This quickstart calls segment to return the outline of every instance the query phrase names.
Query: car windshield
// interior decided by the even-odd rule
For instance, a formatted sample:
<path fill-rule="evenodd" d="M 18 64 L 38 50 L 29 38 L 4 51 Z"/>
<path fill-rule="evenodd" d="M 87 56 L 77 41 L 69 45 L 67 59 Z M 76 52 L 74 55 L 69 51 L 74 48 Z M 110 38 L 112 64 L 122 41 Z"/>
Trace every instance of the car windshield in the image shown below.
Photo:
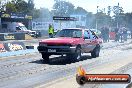
<path fill-rule="evenodd" d="M 20 29 L 23 30 L 29 30 L 24 26 L 20 26 Z"/>
<path fill-rule="evenodd" d="M 80 38 L 82 37 L 82 31 L 81 30 L 73 29 L 64 29 L 60 31 L 56 34 L 55 38 L 56 37 L 67 37 Z"/>

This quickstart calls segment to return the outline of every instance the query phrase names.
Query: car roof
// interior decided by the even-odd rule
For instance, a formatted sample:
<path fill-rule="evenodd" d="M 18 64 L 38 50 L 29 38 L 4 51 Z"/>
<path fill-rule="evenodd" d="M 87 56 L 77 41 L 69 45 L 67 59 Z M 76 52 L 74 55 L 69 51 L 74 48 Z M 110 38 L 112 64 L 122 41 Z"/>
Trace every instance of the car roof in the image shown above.
<path fill-rule="evenodd" d="M 63 28 L 66 29 L 73 29 L 82 30 L 82 28 Z M 62 30 L 63 30 L 63 29 L 62 28 Z"/>
<path fill-rule="evenodd" d="M 87 30 L 91 30 L 89 29 L 84 29 Z"/>
<path fill-rule="evenodd" d="M 87 30 L 87 31 L 91 29 L 78 28 L 65 28 L 61 30 L 68 29 L 72 29 L 75 30 L 73 29 L 80 30 Z"/>
<path fill-rule="evenodd" d="M 88 31 L 92 31 L 93 30 L 87 29 L 84 30 Z"/>

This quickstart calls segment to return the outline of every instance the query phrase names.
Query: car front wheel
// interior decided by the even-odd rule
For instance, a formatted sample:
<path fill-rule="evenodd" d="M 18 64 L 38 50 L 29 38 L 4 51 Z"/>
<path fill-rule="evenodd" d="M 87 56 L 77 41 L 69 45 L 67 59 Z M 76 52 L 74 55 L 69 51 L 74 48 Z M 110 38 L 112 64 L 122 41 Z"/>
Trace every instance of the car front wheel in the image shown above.
<path fill-rule="evenodd" d="M 49 54 L 43 53 L 41 53 L 42 57 L 45 62 L 49 62 Z"/>
<path fill-rule="evenodd" d="M 80 61 L 82 56 L 81 55 L 81 48 L 78 47 L 75 51 L 75 53 L 71 54 L 67 54 L 67 58 L 71 60 L 69 61 L 77 62 L 75 61 Z"/>

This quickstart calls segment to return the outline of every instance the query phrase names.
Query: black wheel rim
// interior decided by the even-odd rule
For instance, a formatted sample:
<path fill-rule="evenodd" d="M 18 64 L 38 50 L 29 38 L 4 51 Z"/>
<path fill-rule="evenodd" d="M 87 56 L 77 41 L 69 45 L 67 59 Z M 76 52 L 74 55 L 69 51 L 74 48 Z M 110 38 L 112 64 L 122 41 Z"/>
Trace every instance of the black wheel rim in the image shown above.
<path fill-rule="evenodd" d="M 76 59 L 79 60 L 80 60 L 81 56 L 81 50 L 79 49 L 77 49 L 77 55 Z"/>
<path fill-rule="evenodd" d="M 96 53 L 95 51 L 97 57 L 99 54 L 99 49 L 96 49 Z"/>

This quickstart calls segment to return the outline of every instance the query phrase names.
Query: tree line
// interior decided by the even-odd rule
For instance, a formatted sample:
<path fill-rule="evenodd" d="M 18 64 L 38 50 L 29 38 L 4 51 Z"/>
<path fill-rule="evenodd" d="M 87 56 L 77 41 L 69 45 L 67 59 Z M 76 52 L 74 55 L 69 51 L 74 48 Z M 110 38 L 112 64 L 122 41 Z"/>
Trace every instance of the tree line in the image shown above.
<path fill-rule="evenodd" d="M 39 19 L 39 17 L 42 21 L 41 17 L 42 18 L 45 20 L 45 19 L 49 19 L 51 20 L 53 16 L 70 16 L 72 14 L 79 14 L 86 15 L 86 27 L 89 28 L 95 28 L 97 25 L 99 29 L 101 27 L 104 25 L 110 26 L 113 27 L 117 27 L 117 22 L 119 26 L 122 25 L 127 27 L 131 29 L 132 27 L 132 12 L 130 13 L 124 13 L 123 9 L 124 8 L 120 7 L 118 15 L 117 13 L 117 9 L 114 9 L 113 11 L 114 15 L 112 16 L 110 16 L 110 12 L 106 13 L 102 11 L 97 12 L 99 13 L 94 14 L 90 12 L 89 12 L 83 8 L 81 7 L 79 7 L 75 8 L 75 7 L 72 3 L 64 1 L 56 1 L 53 6 L 53 9 L 50 11 L 49 9 L 45 8 L 36 9 L 34 4 L 33 0 L 26 0 L 28 1 L 22 0 L 12 0 L 8 2 L 3 6 L 2 7 L 1 10 L 3 10 L 2 8 L 5 8 L 7 13 L 16 12 L 24 13 L 29 14 L 33 16 L 33 19 Z M 116 8 L 116 7 L 117 6 L 113 7 Z"/>
<path fill-rule="evenodd" d="M 26 0 L 28 1 L 22 0 L 11 0 L 9 1 L 5 4 L 2 6 L 1 6 L 0 10 L 2 11 L 6 11 L 6 13 L 10 13 L 14 12 L 19 13 L 23 13 L 31 15 L 35 18 L 38 18 L 39 16 L 39 12 L 40 12 L 38 8 L 37 10 L 34 6 L 34 4 L 33 0 Z M 1 0 L 0 2 L 1 4 Z"/>

